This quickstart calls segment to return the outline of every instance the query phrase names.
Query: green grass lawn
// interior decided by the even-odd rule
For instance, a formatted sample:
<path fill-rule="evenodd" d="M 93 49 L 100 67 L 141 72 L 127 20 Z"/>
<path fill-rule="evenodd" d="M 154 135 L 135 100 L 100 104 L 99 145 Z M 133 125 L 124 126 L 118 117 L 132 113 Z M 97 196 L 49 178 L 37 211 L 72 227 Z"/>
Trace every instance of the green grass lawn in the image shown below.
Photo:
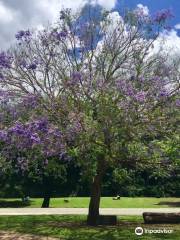
<path fill-rule="evenodd" d="M 86 226 L 86 216 L 13 216 L 9 217 L 5 216 L 0 216 L 0 231 L 12 231 L 17 232 L 23 234 L 33 234 L 37 236 L 41 236 L 56 237 L 62 240 L 121 240 L 130 239 L 157 240 L 165 239 L 172 240 L 178 240 L 180 235 L 180 230 L 179 225 L 144 225 L 142 217 L 136 216 L 125 216 L 120 217 L 117 226 L 106 226 L 92 227 Z M 174 233 L 168 234 L 145 234 L 140 237 L 135 235 L 134 230 L 137 226 L 140 226 L 147 229 L 172 229 Z"/>
<path fill-rule="evenodd" d="M 139 197 L 133 198 L 123 197 L 119 200 L 112 200 L 112 197 L 102 197 L 101 200 L 101 207 L 104 208 L 157 208 L 176 207 L 180 207 L 180 198 L 161 198 Z M 52 198 L 50 202 L 50 207 L 69 208 L 84 208 L 88 207 L 89 202 L 89 198 L 87 197 L 72 197 L 70 198 L 64 198 L 69 200 L 69 202 L 65 202 L 63 198 Z M 0 207 L 23 207 L 23 205 L 21 201 L 21 199 L 0 199 Z M 41 207 L 42 202 L 42 198 L 34 198 L 30 200 L 30 205 L 24 207 Z"/>

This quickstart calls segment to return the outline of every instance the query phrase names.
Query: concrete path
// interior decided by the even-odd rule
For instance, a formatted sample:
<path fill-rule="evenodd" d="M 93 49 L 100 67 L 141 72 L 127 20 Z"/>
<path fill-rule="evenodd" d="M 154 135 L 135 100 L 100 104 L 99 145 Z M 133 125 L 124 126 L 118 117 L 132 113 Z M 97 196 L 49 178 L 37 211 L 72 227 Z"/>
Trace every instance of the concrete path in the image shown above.
<path fill-rule="evenodd" d="M 0 215 L 87 215 L 88 213 L 88 209 L 86 208 L 0 208 Z M 101 208 L 100 210 L 100 214 L 109 215 L 142 215 L 143 212 L 154 212 L 171 213 L 175 213 L 180 212 L 180 208 Z"/>
<path fill-rule="evenodd" d="M 56 240 L 60 238 L 54 238 L 46 236 L 40 237 L 42 236 L 37 236 L 33 235 L 20 233 L 5 231 L 0 231 L 0 239 L 3 240 Z"/>

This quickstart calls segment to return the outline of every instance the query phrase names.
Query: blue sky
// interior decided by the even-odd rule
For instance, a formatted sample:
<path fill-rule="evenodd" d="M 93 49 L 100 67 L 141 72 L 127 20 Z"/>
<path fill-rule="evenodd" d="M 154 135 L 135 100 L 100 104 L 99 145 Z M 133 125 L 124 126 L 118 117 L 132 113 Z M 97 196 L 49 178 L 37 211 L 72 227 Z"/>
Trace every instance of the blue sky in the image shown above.
<path fill-rule="evenodd" d="M 74 10 L 80 9 L 83 5 L 89 1 L 100 4 L 100 5 L 109 10 L 114 9 L 122 9 L 126 7 L 132 9 L 136 8 L 137 4 L 142 4 L 149 8 L 150 13 L 154 13 L 160 9 L 168 8 L 172 9 L 175 16 L 171 21 L 171 26 L 173 27 L 177 24 L 179 24 L 179 28 L 174 34 L 173 32 L 175 38 L 177 31 L 180 37 L 180 0 L 0 0 L 0 49 L 8 48 L 14 41 L 14 37 L 16 32 L 22 29 L 40 29 L 44 26 L 55 21 L 59 15 L 59 11 L 64 7 L 70 8 Z M 178 43 L 180 40 L 179 36 Z"/>
<path fill-rule="evenodd" d="M 137 5 L 137 4 L 141 4 L 140 3 L 148 7 L 151 13 L 153 13 L 161 9 L 169 8 L 173 10 L 172 11 L 175 17 L 171 20 L 171 24 L 174 25 L 180 23 L 180 0 L 117 0 L 117 2 L 115 8 L 127 7 L 130 8 L 134 9 Z"/>

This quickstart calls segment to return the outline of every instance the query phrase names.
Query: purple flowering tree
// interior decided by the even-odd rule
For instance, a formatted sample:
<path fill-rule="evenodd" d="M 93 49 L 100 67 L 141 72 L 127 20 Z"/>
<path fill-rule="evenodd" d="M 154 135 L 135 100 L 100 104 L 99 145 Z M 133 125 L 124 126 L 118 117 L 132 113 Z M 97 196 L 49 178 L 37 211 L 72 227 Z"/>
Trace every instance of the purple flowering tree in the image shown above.
<path fill-rule="evenodd" d="M 5 147 L 2 147 L 1 155 L 6 159 L 6 164 L 13 166 L 14 170 L 23 177 L 33 175 L 35 180 L 37 178 L 41 180 L 43 188 L 46 183 L 46 188 L 44 192 L 44 201 L 41 207 L 48 207 L 50 199 L 52 192 L 53 186 L 49 187 L 48 185 L 50 181 L 49 179 L 52 178 L 52 173 L 54 174 L 54 178 L 58 179 L 60 174 L 61 175 L 65 176 L 64 168 L 61 162 L 61 154 L 65 152 L 65 148 L 62 134 L 59 130 L 55 128 L 45 119 L 39 119 L 34 121 L 28 122 L 25 125 L 20 122 L 16 122 L 12 127 L 0 131 L 1 144 Z M 55 168 L 56 165 L 56 171 L 54 172 L 51 166 L 53 162 Z"/>
<path fill-rule="evenodd" d="M 12 173 L 20 176 L 21 175 L 23 179 L 33 179 L 34 182 L 42 185 L 42 189 L 44 196 L 42 207 L 48 207 L 53 190 L 58 186 L 54 183 L 55 181 L 62 184 L 66 179 L 66 165 L 71 159 L 67 152 L 68 150 L 68 142 L 73 140 L 74 129 L 78 126 L 72 124 L 71 122 L 71 136 L 69 131 L 67 134 L 65 129 L 61 130 L 51 122 L 48 118 L 43 115 L 41 104 L 41 100 L 35 95 L 27 95 L 19 96 L 10 91 L 1 90 L 0 95 L 0 110 L 1 114 L 0 137 L 1 163 L 5 161 L 6 164 L 1 164 L 0 171 L 3 172 L 8 172 L 9 168 L 13 169 Z"/>
<path fill-rule="evenodd" d="M 91 17 L 91 10 L 88 20 L 83 18 L 83 12 L 74 16 L 69 9 L 61 12 L 60 18 L 56 26 L 51 26 L 43 31 L 31 33 L 27 31 L 21 31 L 16 36 L 18 43 L 16 47 L 9 52 L 1 54 L 0 63 L 1 85 L 6 89 L 10 89 L 18 95 L 36 96 L 41 99 L 42 109 L 45 116 L 63 132 L 63 136 L 68 137 L 68 144 L 78 156 L 82 156 L 84 160 L 88 159 L 87 155 L 91 152 L 95 153 L 88 166 L 94 168 L 94 174 L 92 180 L 92 188 L 88 219 L 88 224 L 93 225 L 99 224 L 99 209 L 101 193 L 101 183 L 108 167 L 120 166 L 126 159 L 126 152 L 130 143 L 140 141 L 145 135 L 156 137 L 160 132 L 164 134 L 171 128 L 169 124 L 172 112 L 177 108 L 179 84 L 177 73 L 173 68 L 169 68 L 165 58 L 157 54 L 152 54 L 153 46 L 158 34 L 165 25 L 168 18 L 172 17 L 169 11 L 160 11 L 155 17 L 136 11 L 121 18 L 117 12 L 102 12 L 101 18 Z M 42 137 L 40 132 L 33 131 L 29 140 L 32 147 L 40 144 L 40 149 L 47 154 L 46 143 L 46 138 Z M 58 143 L 52 142 L 53 149 L 57 147 L 61 149 L 62 139 L 59 135 Z M 29 120 L 22 128 L 29 129 L 32 124 Z M 141 160 L 137 158 L 133 160 L 135 164 Z M 25 142 L 20 140 L 20 144 L 27 142 L 25 137 Z M 1 133 L 6 138 L 7 134 Z M 78 135 L 78 138 L 73 137 Z"/>

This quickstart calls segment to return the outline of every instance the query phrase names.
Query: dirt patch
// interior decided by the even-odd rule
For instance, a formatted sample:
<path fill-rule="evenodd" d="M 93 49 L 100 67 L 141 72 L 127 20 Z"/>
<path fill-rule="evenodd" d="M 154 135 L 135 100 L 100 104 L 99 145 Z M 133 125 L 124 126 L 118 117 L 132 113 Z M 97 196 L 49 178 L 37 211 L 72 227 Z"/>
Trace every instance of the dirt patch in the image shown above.
<path fill-rule="evenodd" d="M 0 231 L 0 240 L 57 240 L 57 238 L 45 237 L 46 236 L 42 237 L 33 235 L 26 234 L 16 233 L 14 232 Z"/>

